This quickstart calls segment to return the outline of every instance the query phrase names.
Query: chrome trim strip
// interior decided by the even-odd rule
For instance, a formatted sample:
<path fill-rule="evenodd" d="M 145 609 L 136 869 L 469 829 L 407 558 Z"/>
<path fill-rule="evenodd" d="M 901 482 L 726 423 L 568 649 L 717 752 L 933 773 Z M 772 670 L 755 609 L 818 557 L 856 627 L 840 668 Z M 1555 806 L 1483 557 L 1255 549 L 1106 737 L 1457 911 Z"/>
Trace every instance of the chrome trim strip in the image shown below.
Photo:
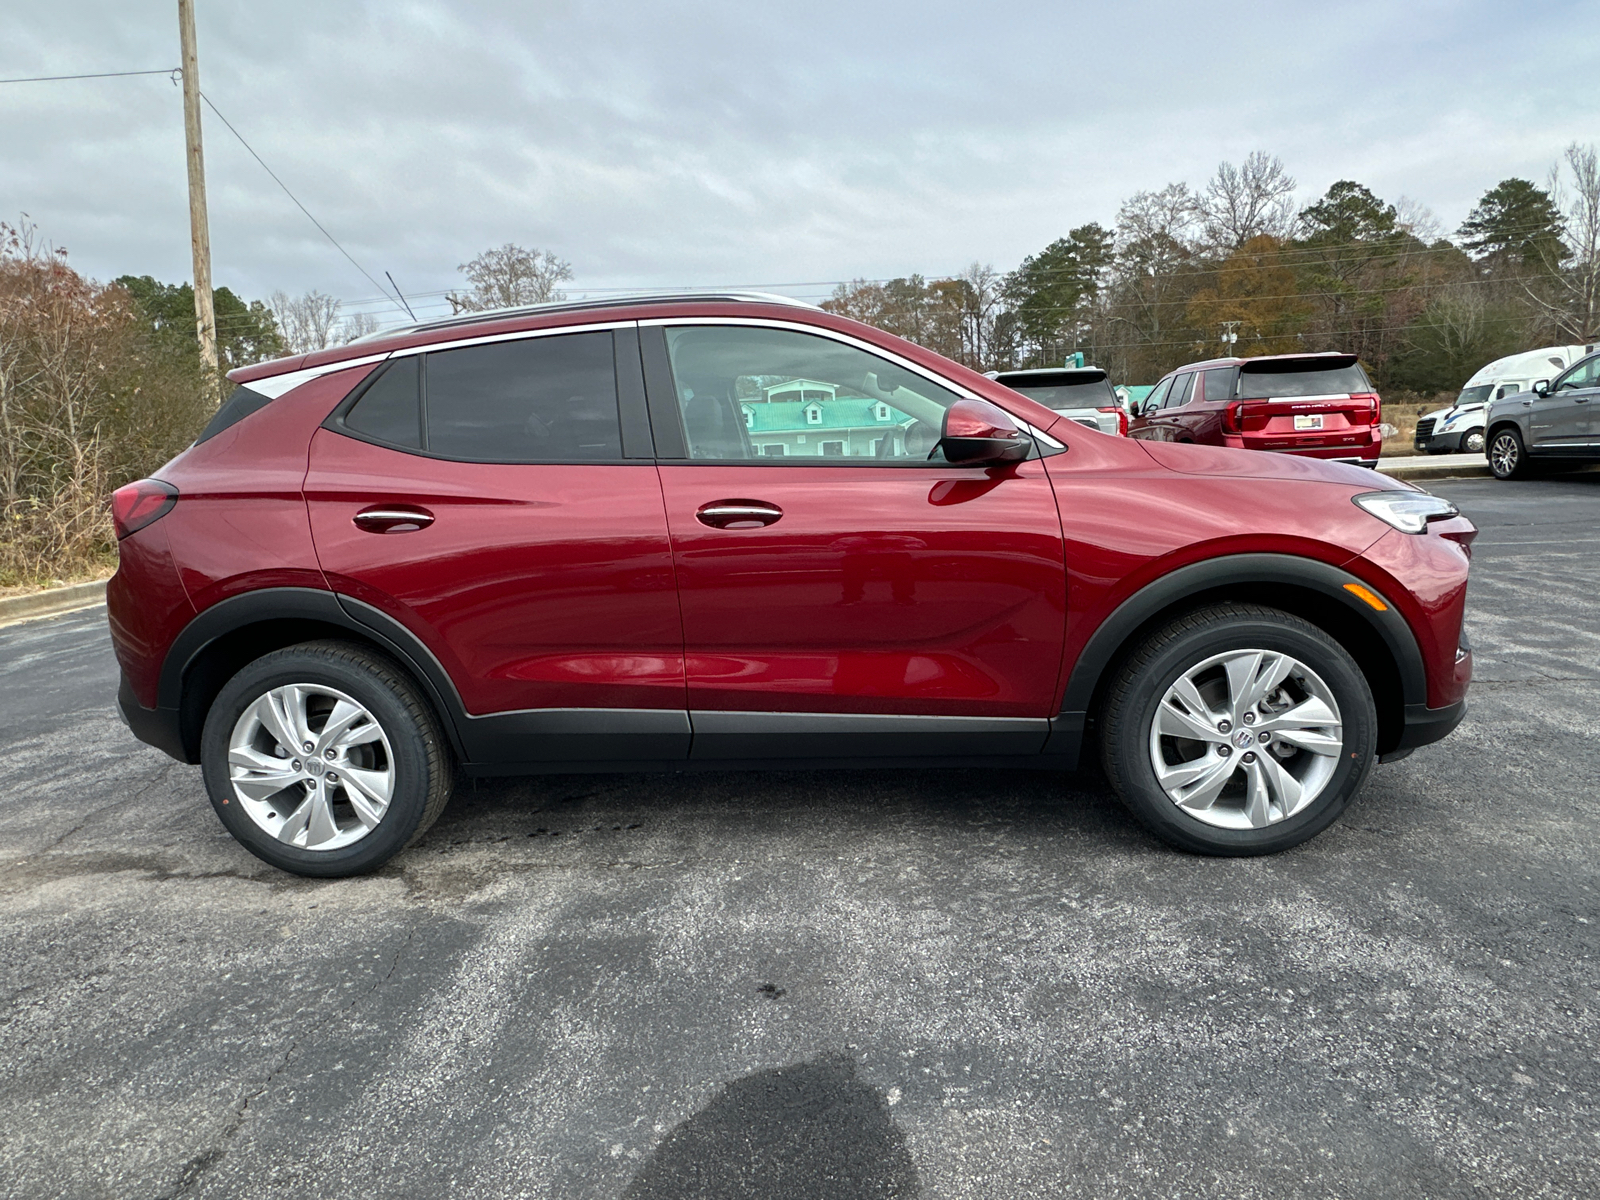
<path fill-rule="evenodd" d="M 643 318 L 638 323 L 641 328 L 695 325 L 733 325 L 755 327 L 785 329 L 828 338 L 885 359 L 968 399 L 983 399 L 974 393 L 922 366 L 874 344 L 828 328 L 801 322 L 774 319 L 731 316 L 711 317 Z"/>
<path fill-rule="evenodd" d="M 935 734 L 952 733 L 1042 733 L 1049 728 L 1049 718 L 985 717 L 968 716 L 707 710 L 690 710 L 689 717 L 696 733 L 850 733 L 854 734 L 899 733 Z"/>
<path fill-rule="evenodd" d="M 733 325 L 785 329 L 828 338 L 885 359 L 967 399 L 986 399 L 933 371 L 880 346 L 832 329 L 806 323 L 774 319 L 733 316 L 711 317 L 680 317 L 644 318 L 637 322 L 640 328 L 692 325 Z M 1053 449 L 1065 448 L 1063 444 L 1008 410 L 1029 435 Z"/>
<path fill-rule="evenodd" d="M 564 334 L 635 327 L 636 321 L 612 321 L 577 325 L 564 325 L 546 329 L 524 330 L 443 341 L 334 362 L 249 381 L 241 385 L 270 398 L 275 399 L 302 384 L 328 374 L 389 359 L 470 346 Z"/>
<path fill-rule="evenodd" d="M 275 399 L 303 384 L 319 377 L 355 367 L 380 362 L 390 355 L 386 353 L 349 359 L 248 381 L 240 385 L 262 395 Z"/>
<path fill-rule="evenodd" d="M 591 323 L 566 325 L 540 329 L 512 331 L 498 334 L 448 340 L 394 350 L 390 356 L 396 358 L 466 347 L 574 333 L 601 331 L 637 327 L 638 321 L 611 321 Z"/>

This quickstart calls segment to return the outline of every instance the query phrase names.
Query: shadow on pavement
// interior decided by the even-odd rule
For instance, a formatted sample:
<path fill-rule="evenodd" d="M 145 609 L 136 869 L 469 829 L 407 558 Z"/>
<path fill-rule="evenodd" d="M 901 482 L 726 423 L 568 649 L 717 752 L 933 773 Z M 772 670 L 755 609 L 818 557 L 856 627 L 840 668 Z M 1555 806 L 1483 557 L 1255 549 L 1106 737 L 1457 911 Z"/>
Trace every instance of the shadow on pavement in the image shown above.
<path fill-rule="evenodd" d="M 729 1084 L 712 1102 L 667 1135 L 624 1193 L 625 1200 L 855 1200 L 912 1200 L 920 1194 L 916 1172 L 902 1134 L 890 1116 L 888 1103 L 877 1090 L 855 1078 L 855 1062 L 847 1057 L 830 1057 L 753 1074 Z"/>

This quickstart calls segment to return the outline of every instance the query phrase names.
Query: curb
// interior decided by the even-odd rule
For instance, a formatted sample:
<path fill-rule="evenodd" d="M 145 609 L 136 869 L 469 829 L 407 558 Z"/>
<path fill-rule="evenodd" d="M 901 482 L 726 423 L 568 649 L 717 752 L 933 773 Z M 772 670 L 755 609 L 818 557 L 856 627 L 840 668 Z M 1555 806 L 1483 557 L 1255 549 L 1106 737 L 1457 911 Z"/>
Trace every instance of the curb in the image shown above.
<path fill-rule="evenodd" d="M 0 627 L 48 616 L 53 616 L 104 603 L 108 580 L 97 580 L 84 583 L 48 589 L 44 591 L 0 599 Z"/>
<path fill-rule="evenodd" d="M 1419 466 L 1396 467 L 1386 471 L 1380 463 L 1378 471 L 1386 476 L 1404 481 L 1431 480 L 1459 478 L 1491 477 L 1492 473 L 1486 462 L 1480 466 L 1457 465 Z"/>

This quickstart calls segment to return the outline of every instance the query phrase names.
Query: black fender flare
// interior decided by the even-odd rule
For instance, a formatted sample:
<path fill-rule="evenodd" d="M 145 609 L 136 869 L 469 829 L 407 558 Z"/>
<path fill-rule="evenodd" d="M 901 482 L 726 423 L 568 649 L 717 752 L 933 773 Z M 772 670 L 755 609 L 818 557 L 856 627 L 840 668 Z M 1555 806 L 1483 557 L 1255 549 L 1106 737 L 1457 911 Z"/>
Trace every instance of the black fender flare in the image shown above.
<path fill-rule="evenodd" d="M 467 716 L 458 691 L 444 667 L 420 639 L 397 620 L 377 608 L 344 595 L 313 588 L 285 587 L 257 590 L 224 599 L 198 613 L 175 638 L 164 660 L 158 684 L 158 709 L 181 711 L 193 666 L 216 641 L 244 628 L 264 623 L 313 622 L 342 629 L 378 645 L 407 668 L 422 687 L 439 718 L 458 758 L 466 758 L 461 729 Z M 184 727 L 183 742 L 198 738 L 198 730 Z"/>
<path fill-rule="evenodd" d="M 1122 602 L 1094 631 L 1073 665 L 1046 751 L 1076 755 L 1102 677 L 1139 631 L 1161 613 L 1205 593 L 1250 586 L 1287 586 L 1310 591 L 1337 602 L 1374 631 L 1394 662 L 1407 711 L 1427 703 L 1427 676 L 1421 653 L 1409 624 L 1388 598 L 1351 573 L 1320 560 L 1278 553 L 1245 553 L 1219 557 L 1181 567 L 1149 583 Z M 1378 595 L 1388 608 L 1381 613 L 1346 589 L 1346 584 L 1356 584 Z"/>

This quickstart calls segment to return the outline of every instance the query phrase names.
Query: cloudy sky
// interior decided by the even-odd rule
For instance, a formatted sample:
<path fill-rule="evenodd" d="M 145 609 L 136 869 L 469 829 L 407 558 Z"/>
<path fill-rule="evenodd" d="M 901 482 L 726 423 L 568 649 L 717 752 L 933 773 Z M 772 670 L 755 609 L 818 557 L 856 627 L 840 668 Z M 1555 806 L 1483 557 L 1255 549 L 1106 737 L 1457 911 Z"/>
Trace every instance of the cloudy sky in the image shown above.
<path fill-rule="evenodd" d="M 842 278 L 952 273 L 977 259 L 1004 269 L 1084 221 L 1113 222 L 1121 198 L 1177 179 L 1199 185 L 1219 164 L 1261 148 L 1281 156 L 1308 202 L 1341 177 L 1427 205 L 1451 231 L 1487 187 L 1512 174 L 1541 181 L 1567 142 L 1600 140 L 1600 2 L 1182 3 L 1168 0 L 1031 3 L 856 0 L 563 3 L 533 0 L 197 0 L 202 89 L 305 204 L 373 276 L 391 270 L 421 312 L 437 311 L 467 257 L 505 241 L 552 249 L 575 266 L 574 294 L 590 289 L 755 285 L 820 299 Z M 180 93 L 165 77 L 0 85 L 0 220 L 24 213 L 87 274 L 190 277 Z M 248 297 L 319 289 L 389 322 L 397 317 L 208 111 L 205 127 L 215 279 Z M 0 49 L 0 78 L 176 66 L 176 0 L 56 0 L 8 9 Z"/>

